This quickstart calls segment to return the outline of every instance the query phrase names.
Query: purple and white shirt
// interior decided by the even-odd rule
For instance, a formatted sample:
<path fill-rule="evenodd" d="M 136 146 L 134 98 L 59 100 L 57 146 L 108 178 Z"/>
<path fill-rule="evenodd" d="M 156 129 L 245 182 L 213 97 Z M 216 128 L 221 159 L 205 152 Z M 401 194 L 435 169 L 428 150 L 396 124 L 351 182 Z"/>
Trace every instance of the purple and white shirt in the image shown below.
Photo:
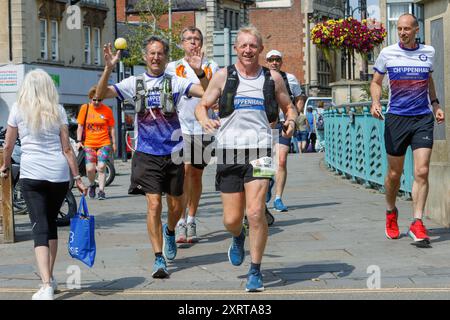
<path fill-rule="evenodd" d="M 178 114 L 176 113 L 169 117 L 164 116 L 161 110 L 160 101 L 160 93 L 163 84 L 164 74 L 155 77 L 145 73 L 144 81 L 146 82 L 146 87 L 148 91 L 147 104 L 147 108 L 151 112 L 146 112 L 143 114 L 136 114 L 135 128 L 138 130 L 137 139 L 136 150 L 147 154 L 163 156 L 171 154 L 182 149 L 183 143 Z M 132 101 L 136 93 L 136 76 L 131 76 L 114 85 L 114 87 L 118 95 L 119 99 L 124 100 L 126 99 Z M 172 75 L 172 93 L 175 105 L 179 104 L 182 95 L 188 95 L 192 82 L 186 79 Z"/>
<path fill-rule="evenodd" d="M 374 64 L 374 70 L 383 75 L 387 73 L 389 80 L 389 98 L 388 113 L 404 116 L 410 116 L 427 114 L 432 112 L 429 96 L 429 85 L 430 73 L 433 72 L 433 64 L 435 52 L 434 48 L 430 46 L 420 44 L 416 49 L 409 49 L 401 47 L 399 43 L 383 48 Z"/>

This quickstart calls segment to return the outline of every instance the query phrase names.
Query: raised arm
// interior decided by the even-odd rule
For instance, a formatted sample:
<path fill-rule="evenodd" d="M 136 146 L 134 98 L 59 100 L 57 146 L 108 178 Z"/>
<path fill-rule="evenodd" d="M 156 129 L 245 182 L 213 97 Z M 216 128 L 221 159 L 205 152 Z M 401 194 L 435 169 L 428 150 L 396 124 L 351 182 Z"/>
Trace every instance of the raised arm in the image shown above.
<path fill-rule="evenodd" d="M 104 99 L 113 98 L 117 97 L 117 93 L 113 86 L 108 86 L 108 80 L 116 64 L 119 60 L 121 51 L 119 49 L 114 56 L 112 53 L 112 47 L 111 43 L 109 43 L 104 45 L 103 52 L 105 63 L 105 67 L 97 85 L 96 96 L 97 98 Z"/>

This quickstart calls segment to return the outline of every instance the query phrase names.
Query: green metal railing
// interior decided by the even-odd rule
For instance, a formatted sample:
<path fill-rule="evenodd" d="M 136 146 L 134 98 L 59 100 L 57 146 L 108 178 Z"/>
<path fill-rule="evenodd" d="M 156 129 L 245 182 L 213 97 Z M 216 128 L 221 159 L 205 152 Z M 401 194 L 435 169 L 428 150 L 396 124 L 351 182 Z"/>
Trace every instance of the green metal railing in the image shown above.
<path fill-rule="evenodd" d="M 373 118 L 370 112 L 370 102 L 362 103 L 351 103 L 331 108 L 324 112 L 325 134 L 325 160 L 329 168 L 344 176 L 368 187 L 372 187 L 384 192 L 384 180 L 387 170 L 387 159 L 384 141 L 384 121 Z M 400 190 L 410 197 L 412 189 L 413 177 L 413 160 L 411 148 L 409 147 L 406 154 Z M 383 113 L 385 113 L 387 101 L 382 101 L 383 107 Z"/>

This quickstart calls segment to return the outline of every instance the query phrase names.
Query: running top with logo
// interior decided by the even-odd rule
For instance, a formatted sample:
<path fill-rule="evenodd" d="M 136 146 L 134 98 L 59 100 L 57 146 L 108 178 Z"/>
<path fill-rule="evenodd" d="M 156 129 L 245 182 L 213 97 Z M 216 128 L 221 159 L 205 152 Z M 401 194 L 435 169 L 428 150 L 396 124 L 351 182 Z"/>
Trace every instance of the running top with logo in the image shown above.
<path fill-rule="evenodd" d="M 200 100 L 200 98 L 186 96 L 182 96 L 178 105 L 179 116 L 182 132 L 185 134 L 196 135 L 200 135 L 204 132 L 200 124 L 195 117 L 195 109 Z M 200 81 L 194 71 L 189 65 L 184 58 L 170 63 L 169 63 L 166 70 L 166 73 L 188 79 L 195 84 L 200 84 Z M 211 81 L 213 74 L 217 72 L 219 68 L 216 63 L 205 59 L 202 64 L 202 68 L 205 73 L 207 78 Z M 213 110 L 208 110 L 209 117 L 212 118 L 214 114 Z"/>
<path fill-rule="evenodd" d="M 136 114 L 135 123 L 135 127 L 138 131 L 137 138 L 136 150 L 147 154 L 156 155 L 169 155 L 182 149 L 183 143 L 178 115 L 176 112 L 167 117 L 162 113 L 160 103 L 160 94 L 163 84 L 164 74 L 154 77 L 145 72 L 144 81 L 146 82 L 147 94 L 147 109 L 145 112 Z M 131 76 L 116 84 L 113 86 L 121 100 L 132 100 L 136 93 L 136 76 Z M 171 76 L 172 86 L 172 91 L 174 103 L 177 106 L 182 95 L 187 95 L 193 82 L 179 77 Z"/>
<path fill-rule="evenodd" d="M 112 110 L 107 106 L 101 103 L 96 109 L 91 103 L 89 106 L 87 118 L 86 116 L 86 112 L 88 104 L 84 104 L 81 108 L 77 118 L 77 123 L 85 127 L 86 131 L 84 145 L 91 148 L 100 148 L 111 144 L 109 129 L 110 127 L 114 127 L 115 122 Z M 86 125 L 84 123 L 86 117 Z"/>
<path fill-rule="evenodd" d="M 220 119 L 220 126 L 216 137 L 218 149 L 270 149 L 272 145 L 272 135 L 268 119 L 266 114 L 264 102 L 263 87 L 265 79 L 262 67 L 257 77 L 249 78 L 245 78 L 238 73 L 239 83 L 234 100 L 234 112 L 229 116 Z"/>
<path fill-rule="evenodd" d="M 381 74 L 388 73 L 390 91 L 388 113 L 404 116 L 412 116 L 432 113 L 428 89 L 430 74 L 433 70 L 433 63 L 435 52 L 434 48 L 430 46 L 420 44 L 416 49 L 410 49 L 404 48 L 398 43 L 387 47 L 382 50 L 379 55 L 374 66 L 374 70 Z"/>
<path fill-rule="evenodd" d="M 286 74 L 290 90 L 294 98 L 301 96 L 302 92 L 300 85 L 297 79 L 293 74 L 287 73 Z M 279 120 L 282 122 L 286 121 L 285 120 L 285 116 L 282 110 L 280 108 L 279 116 Z M 294 100 L 293 103 L 295 103 Z"/>

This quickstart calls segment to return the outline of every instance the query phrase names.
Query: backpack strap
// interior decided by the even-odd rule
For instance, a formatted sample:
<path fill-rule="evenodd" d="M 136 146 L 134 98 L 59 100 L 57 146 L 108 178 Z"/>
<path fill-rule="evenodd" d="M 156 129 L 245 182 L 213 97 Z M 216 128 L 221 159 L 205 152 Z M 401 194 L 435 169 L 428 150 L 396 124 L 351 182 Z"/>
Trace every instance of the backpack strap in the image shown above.
<path fill-rule="evenodd" d="M 234 64 L 227 67 L 227 79 L 221 96 L 219 99 L 219 117 L 224 118 L 228 116 L 234 112 L 234 101 L 237 91 L 239 84 L 239 79 L 237 71 Z"/>
<path fill-rule="evenodd" d="M 165 116 L 169 116 L 173 115 L 176 111 L 174 97 L 173 99 L 172 82 L 172 76 L 166 73 L 164 73 L 161 92 L 160 93 L 160 100 L 162 111 L 163 112 Z"/>
<path fill-rule="evenodd" d="M 289 82 L 288 81 L 286 72 L 280 71 L 279 72 L 283 78 L 285 85 L 287 89 L 287 91 L 292 102 L 295 104 L 295 98 L 290 88 Z"/>
<path fill-rule="evenodd" d="M 136 76 L 135 87 L 135 97 L 134 95 L 133 100 L 135 103 L 135 109 L 136 113 L 140 113 L 145 112 L 146 108 L 146 101 L 147 89 L 144 74 L 139 74 L 141 75 Z"/>
<path fill-rule="evenodd" d="M 265 67 L 262 67 L 263 69 L 265 79 L 263 89 L 264 101 L 266 114 L 268 119 L 269 123 L 276 121 L 278 117 L 279 110 L 275 95 L 275 82 L 273 78 L 269 69 Z"/>

